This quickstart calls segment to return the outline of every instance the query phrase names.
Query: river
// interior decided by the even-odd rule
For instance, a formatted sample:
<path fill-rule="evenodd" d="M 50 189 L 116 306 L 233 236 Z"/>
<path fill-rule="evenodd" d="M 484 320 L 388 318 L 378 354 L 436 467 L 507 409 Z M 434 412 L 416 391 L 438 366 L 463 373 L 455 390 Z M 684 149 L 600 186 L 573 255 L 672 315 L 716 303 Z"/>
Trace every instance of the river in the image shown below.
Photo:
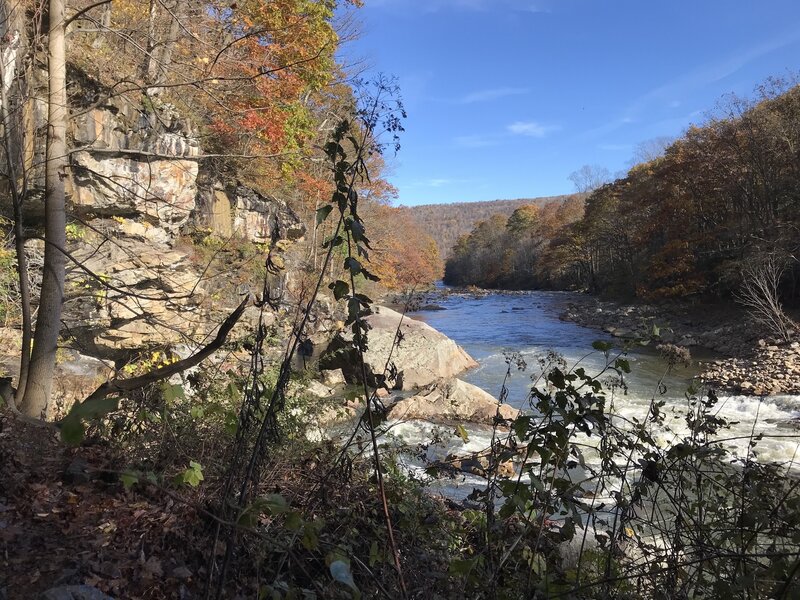
<path fill-rule="evenodd" d="M 569 369 L 579 363 L 590 374 L 599 372 L 605 363 L 604 353 L 591 350 L 594 340 L 614 341 L 604 333 L 560 320 L 559 315 L 573 294 L 563 292 L 531 292 L 527 293 L 494 293 L 483 296 L 452 293 L 430 299 L 445 310 L 425 310 L 410 314 L 412 318 L 424 321 L 458 343 L 479 363 L 479 367 L 462 375 L 463 379 L 498 397 L 506 371 L 506 352 L 517 352 L 529 366 L 524 372 L 514 371 L 508 383 L 508 403 L 518 408 L 529 410 L 527 399 L 532 377 L 539 373 L 538 358 L 552 350 L 564 357 Z M 741 456 L 747 454 L 751 432 L 762 433 L 764 437 L 752 451 L 758 460 L 781 462 L 793 470 L 800 459 L 800 435 L 796 422 L 800 415 L 800 396 L 776 396 L 763 399 L 745 396 L 722 396 L 715 409 L 720 416 L 734 423 L 724 434 L 729 448 Z M 627 356 L 633 372 L 626 376 L 627 393 L 619 391 L 614 393 L 614 411 L 622 417 L 644 419 L 652 398 L 665 399 L 668 427 L 654 433 L 662 445 L 677 442 L 687 431 L 683 415 L 687 402 L 686 392 L 699 370 L 697 362 L 709 356 L 694 357 L 691 365 L 668 372 L 667 364 L 653 345 L 631 349 Z M 465 448 L 458 439 L 430 446 L 428 459 L 442 458 L 448 453 L 480 450 L 488 445 L 489 433 L 473 426 L 470 430 L 470 442 Z M 397 425 L 396 432 L 409 442 L 420 441 L 430 434 L 432 426 L 418 422 Z M 478 483 L 468 476 L 466 483 Z"/>

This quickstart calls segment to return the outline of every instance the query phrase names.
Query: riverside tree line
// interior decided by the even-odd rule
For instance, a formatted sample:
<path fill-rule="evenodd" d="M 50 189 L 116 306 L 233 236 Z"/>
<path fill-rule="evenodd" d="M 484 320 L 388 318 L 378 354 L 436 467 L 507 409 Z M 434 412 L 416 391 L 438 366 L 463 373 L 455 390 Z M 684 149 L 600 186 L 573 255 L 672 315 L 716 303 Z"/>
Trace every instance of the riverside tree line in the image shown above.
<path fill-rule="evenodd" d="M 447 263 L 445 281 L 450 284 L 500 288 L 580 288 L 614 297 L 637 297 L 649 300 L 672 298 L 724 298 L 748 292 L 741 289 L 743 280 L 764 279 L 768 288 L 772 283 L 784 300 L 797 300 L 800 265 L 797 260 L 800 219 L 800 89 L 794 81 L 770 80 L 758 88 L 755 100 L 727 97 L 718 113 L 701 126 L 692 126 L 657 158 L 634 165 L 626 176 L 593 189 L 585 200 L 541 207 L 525 206 L 507 218 L 495 217 L 477 224 L 472 232 L 458 240 Z"/>

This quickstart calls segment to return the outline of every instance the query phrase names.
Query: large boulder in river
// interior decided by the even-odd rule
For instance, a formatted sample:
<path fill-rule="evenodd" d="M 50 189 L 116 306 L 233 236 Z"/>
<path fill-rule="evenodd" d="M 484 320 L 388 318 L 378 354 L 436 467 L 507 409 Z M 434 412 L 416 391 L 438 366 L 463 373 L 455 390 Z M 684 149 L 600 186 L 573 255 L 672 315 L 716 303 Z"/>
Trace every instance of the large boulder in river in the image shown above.
<path fill-rule="evenodd" d="M 368 333 L 368 349 L 364 356 L 369 382 L 373 386 L 376 382 L 376 376 L 383 374 L 389 356 L 397 374 L 386 383 L 396 389 L 415 390 L 443 378 L 452 378 L 468 369 L 476 367 L 477 363 L 459 346 L 451 339 L 425 323 L 410 318 L 388 308 L 376 305 L 374 314 L 365 318 L 371 329 Z M 360 380 L 357 355 L 351 347 L 352 334 L 344 333 L 333 340 L 320 360 L 320 369 L 342 369 L 348 381 L 355 382 Z M 395 343 L 399 333 L 399 341 Z"/>
<path fill-rule="evenodd" d="M 439 380 L 416 395 L 399 401 L 391 407 L 388 415 L 389 419 L 408 420 L 443 421 L 447 422 L 458 421 L 475 423 L 492 424 L 498 412 L 503 419 L 514 419 L 520 413 L 517 409 L 505 404 L 501 405 L 493 396 L 478 387 L 458 379 Z"/>

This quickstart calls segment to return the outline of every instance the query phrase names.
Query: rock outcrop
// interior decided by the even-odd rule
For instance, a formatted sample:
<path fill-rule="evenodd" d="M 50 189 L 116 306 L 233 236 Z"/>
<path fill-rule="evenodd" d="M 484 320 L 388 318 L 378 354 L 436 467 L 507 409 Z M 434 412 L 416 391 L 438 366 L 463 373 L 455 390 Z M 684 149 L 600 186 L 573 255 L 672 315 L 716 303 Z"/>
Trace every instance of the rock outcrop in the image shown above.
<path fill-rule="evenodd" d="M 465 422 L 487 424 L 493 424 L 497 415 L 506 420 L 514 419 L 520 414 L 518 410 L 506 404 L 500 405 L 494 397 L 480 388 L 459 379 L 448 379 L 439 381 L 427 387 L 416 395 L 399 401 L 392 406 L 387 418 L 399 420 L 422 420 L 434 422 Z"/>
<path fill-rule="evenodd" d="M 285 202 L 274 197 L 269 197 L 238 183 L 226 186 L 220 182 L 216 181 L 206 184 L 202 182 L 193 217 L 197 227 L 205 227 L 222 237 L 234 236 L 257 243 L 269 243 L 274 231 L 280 239 L 299 240 L 305 235 L 305 227 Z"/>
<path fill-rule="evenodd" d="M 70 335 L 82 352 L 120 362 L 148 348 L 174 346 L 204 339 L 239 301 L 237 284 L 247 284 L 240 272 L 221 281 L 215 272 L 225 272 L 225 252 L 213 252 L 241 241 L 267 245 L 275 239 L 296 240 L 303 237 L 306 228 L 284 201 L 264 195 L 237 182 L 226 185 L 203 173 L 203 153 L 192 125 L 180 117 L 173 106 L 151 98 L 138 103 L 119 97 L 100 107 L 88 109 L 72 121 L 71 142 L 79 151 L 71 153 L 71 208 L 83 223 L 75 223 L 69 232 L 69 249 L 76 265 L 68 274 L 65 319 Z M 207 252 L 192 234 L 197 231 L 220 240 Z"/>
<path fill-rule="evenodd" d="M 467 353 L 451 339 L 423 322 L 412 319 L 386 307 L 376 306 L 374 314 L 365 318 L 370 327 L 368 334 L 368 349 L 364 357 L 369 383 L 374 386 L 385 368 L 388 360 L 391 364 L 387 384 L 397 390 L 416 390 L 443 378 L 451 378 L 478 365 Z M 333 340 L 321 358 L 320 365 L 321 369 L 342 369 L 349 383 L 360 380 L 357 355 L 350 347 L 351 335 L 343 333 Z"/>
<path fill-rule="evenodd" d="M 112 95 L 104 104 L 95 104 L 101 95 L 79 87 L 92 85 L 89 77 L 73 77 L 76 83 L 71 105 L 76 111 L 69 128 L 70 170 L 66 191 L 70 216 L 67 232 L 68 269 L 66 274 L 62 337 L 71 351 L 62 370 L 64 351 L 60 351 L 55 409 L 68 408 L 76 395 L 87 393 L 130 361 L 144 361 L 156 351 L 171 357 L 187 356 L 209 341 L 208 337 L 241 301 L 241 294 L 262 290 L 264 255 L 273 242 L 301 240 L 306 228 L 286 202 L 251 189 L 239 181 L 221 181 L 203 151 L 197 131 L 174 107 L 156 97 Z M 41 226 L 44 213 L 42 168 L 31 168 L 25 218 L 31 229 Z M 231 340 L 247 337 L 259 317 L 259 310 L 251 306 L 230 336 Z M 19 349 L 12 343 L 4 344 L 0 335 L 0 347 L 10 355 L 0 363 L 9 373 L 17 373 Z M 291 277 L 271 274 L 270 289 L 275 298 L 292 287 Z M 47 113 L 36 103 L 29 113 L 30 128 L 45 129 Z M 44 244 L 32 238 L 28 243 L 33 275 L 41 260 Z M 275 325 L 279 315 L 266 311 L 265 326 Z M 10 214 L 7 197 L 0 193 L 0 211 Z M 284 257 L 288 262 L 295 251 L 287 243 Z M 37 158 L 44 150 L 41 143 L 31 150 Z M 39 281 L 33 281 L 34 298 Z"/>

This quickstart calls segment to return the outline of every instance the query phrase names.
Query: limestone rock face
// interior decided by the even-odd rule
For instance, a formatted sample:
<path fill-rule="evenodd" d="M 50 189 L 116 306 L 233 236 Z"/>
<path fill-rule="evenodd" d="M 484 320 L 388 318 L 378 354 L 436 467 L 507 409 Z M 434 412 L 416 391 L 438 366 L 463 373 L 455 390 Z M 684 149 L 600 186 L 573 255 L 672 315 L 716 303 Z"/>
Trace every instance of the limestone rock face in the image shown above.
<path fill-rule="evenodd" d="M 242 185 L 224 186 L 217 182 L 203 187 L 198 195 L 195 216 L 195 220 L 199 226 L 207 227 L 218 236 L 225 238 L 233 235 L 257 243 L 268 243 L 274 231 L 281 239 L 298 240 L 305 235 L 305 227 L 297 216 L 284 201 L 273 197 L 268 197 Z"/>
<path fill-rule="evenodd" d="M 143 161 L 128 157 L 101 158 L 88 152 L 77 152 L 73 156 L 74 191 L 72 197 L 73 205 L 77 213 L 107 216 L 143 216 L 151 222 L 169 230 L 175 230 L 187 222 L 194 207 L 197 190 L 196 181 L 198 173 L 198 161 L 185 159 Z"/>
<path fill-rule="evenodd" d="M 467 353 L 451 339 L 423 322 L 408 318 L 393 310 L 377 305 L 374 313 L 365 319 L 371 328 L 368 333 L 368 350 L 364 357 L 369 377 L 374 384 L 375 376 L 382 375 L 389 356 L 398 374 L 387 382 L 396 389 L 415 390 L 444 378 L 451 378 L 478 365 Z M 322 369 L 342 369 L 348 381 L 358 381 L 357 356 L 347 347 L 349 336 L 344 334 L 334 339 L 321 359 L 320 365 Z M 398 327 L 401 335 L 401 341 L 395 345 Z"/>
<path fill-rule="evenodd" d="M 124 357 L 132 351 L 149 347 L 174 345 L 185 340 L 186 336 L 203 336 L 216 326 L 212 316 L 199 308 L 205 296 L 202 280 L 202 266 L 195 263 L 188 253 L 152 238 L 124 234 L 126 230 L 139 231 L 125 222 L 95 220 L 96 231 L 91 231 L 75 248 L 73 254 L 83 267 L 100 278 L 102 282 L 79 270 L 68 277 L 68 292 L 74 299 L 67 305 L 64 318 L 71 335 L 94 356 L 114 359 Z M 102 236 L 113 239 L 113 243 L 102 243 Z"/>
<path fill-rule="evenodd" d="M 119 96 L 110 100 L 108 104 L 100 107 L 92 108 L 82 112 L 71 121 L 71 136 L 76 147 L 88 147 L 96 151 L 147 153 L 172 157 L 196 157 L 200 155 L 200 146 L 196 134 L 188 121 L 181 118 L 177 110 L 173 105 L 151 98 L 147 106 Z"/>
<path fill-rule="evenodd" d="M 73 153 L 71 160 L 72 182 L 71 198 L 74 209 L 80 214 L 107 216 L 144 216 L 152 223 L 172 231 L 185 224 L 194 208 L 197 193 L 198 159 L 201 153 L 199 144 L 188 122 L 181 120 L 172 105 L 160 103 L 146 107 L 118 98 L 107 106 L 88 110 L 73 121 L 71 133 L 74 145 L 83 150 Z"/>
<path fill-rule="evenodd" d="M 321 376 L 322 382 L 326 385 L 330 387 L 334 387 L 338 385 L 344 385 L 346 382 L 344 374 L 340 368 L 335 370 L 329 370 L 321 372 Z"/>
<path fill-rule="evenodd" d="M 508 405 L 500 405 L 494 397 L 478 387 L 458 379 L 450 379 L 437 382 L 426 388 L 416 395 L 399 401 L 391 408 L 388 415 L 389 419 L 406 420 L 446 421 L 455 421 L 488 424 L 492 424 L 498 412 L 503 419 L 514 419 L 519 414 L 518 410 Z"/>

